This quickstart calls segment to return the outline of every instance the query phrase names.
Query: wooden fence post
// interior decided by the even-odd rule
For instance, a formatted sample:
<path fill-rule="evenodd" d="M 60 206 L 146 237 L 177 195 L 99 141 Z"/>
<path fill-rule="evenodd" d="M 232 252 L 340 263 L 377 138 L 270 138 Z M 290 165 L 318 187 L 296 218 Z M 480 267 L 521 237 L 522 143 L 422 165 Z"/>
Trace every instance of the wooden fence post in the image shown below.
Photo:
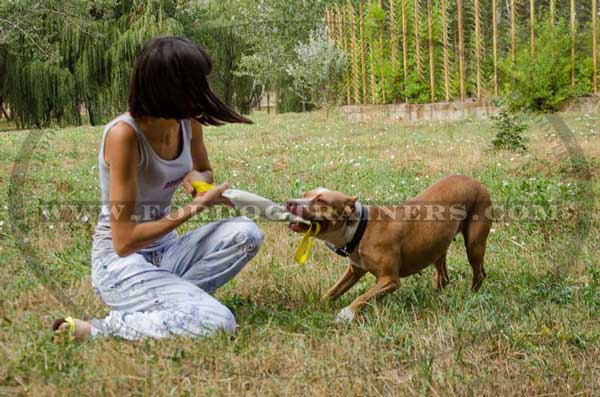
<path fill-rule="evenodd" d="M 447 7 L 446 0 L 441 0 L 442 32 L 443 54 L 444 77 L 445 83 L 445 100 L 448 102 L 450 99 L 450 85 L 449 70 L 448 47 L 448 37 L 447 14 Z"/>
<path fill-rule="evenodd" d="M 475 16 L 474 14 L 475 22 L 475 40 L 476 72 L 477 98 L 481 99 L 482 95 L 481 76 L 481 67 L 480 44 L 480 19 L 479 0 L 474 0 Z"/>
<path fill-rule="evenodd" d="M 352 3 L 348 0 L 348 7 L 349 19 L 351 38 L 352 62 L 353 87 L 354 89 L 354 103 L 356 104 L 360 103 L 360 99 L 358 81 L 358 61 L 356 37 L 355 27 L 355 23 L 354 10 Z"/>
<path fill-rule="evenodd" d="M 386 24 L 383 24 L 380 31 L 379 38 L 381 73 L 381 83 L 382 99 L 382 103 L 386 103 L 386 99 L 385 82 L 386 84 L 385 75 L 385 71 L 384 64 L 385 60 L 384 49 L 383 32 L 383 28 Z M 378 0 L 379 7 L 383 9 L 382 0 Z"/>
<path fill-rule="evenodd" d="M 598 94 L 597 73 L 597 15 L 598 9 L 597 4 L 597 0 L 592 0 L 592 46 L 593 68 L 593 90 L 594 94 Z"/>
<path fill-rule="evenodd" d="M 361 60 L 361 66 L 362 88 L 362 102 L 364 105 L 367 101 L 367 91 L 366 70 L 365 47 L 364 24 L 364 15 L 363 11 L 362 2 L 359 2 L 359 32 L 360 38 Z"/>
<path fill-rule="evenodd" d="M 331 21 L 328 7 L 326 7 L 325 10 L 325 18 L 327 30 L 327 35 L 329 40 L 333 39 L 332 38 L 332 36 Z"/>
<path fill-rule="evenodd" d="M 407 29 L 406 0 L 401 0 L 401 9 L 402 31 L 402 40 L 403 62 L 404 82 L 405 86 L 408 76 L 408 47 L 407 42 L 408 38 Z"/>
<path fill-rule="evenodd" d="M 511 0 L 510 13 L 510 21 L 511 27 L 510 25 L 511 43 L 511 54 L 512 60 L 514 63 L 516 56 L 516 33 L 515 10 L 515 0 Z"/>
<path fill-rule="evenodd" d="M 463 26 L 463 12 L 462 7 L 463 3 L 462 0 L 457 0 L 458 18 L 458 37 L 459 67 L 460 89 L 460 94 L 461 100 L 464 100 L 466 96 L 465 80 L 464 71 L 464 49 Z"/>
<path fill-rule="evenodd" d="M 341 15 L 338 7 L 336 3 L 333 13 L 334 17 L 334 23 L 336 30 L 336 40 L 340 48 L 343 48 L 343 41 L 342 22 Z"/>
<path fill-rule="evenodd" d="M 422 73 L 421 62 L 420 45 L 419 22 L 419 0 L 414 0 L 414 23 L 415 37 L 416 59 L 416 65 L 418 76 L 421 77 Z"/>
<path fill-rule="evenodd" d="M 534 1 L 536 0 L 530 0 L 530 49 L 532 58 L 534 57 L 535 51 L 535 6 Z"/>
<path fill-rule="evenodd" d="M 492 21 L 493 43 L 493 69 L 494 91 L 494 95 L 498 97 L 498 77 L 497 54 L 497 22 L 496 18 L 497 6 L 497 0 L 492 0 Z"/>
<path fill-rule="evenodd" d="M 374 41 L 372 33 L 371 31 L 369 34 L 369 66 L 370 76 L 371 98 L 371 103 L 374 104 L 376 103 L 376 76 L 374 66 L 374 45 L 373 43 Z M 371 0 L 368 0 L 367 6 L 371 9 Z"/>
<path fill-rule="evenodd" d="M 346 7 L 343 6 L 341 13 L 342 21 L 342 33 L 344 53 L 348 54 L 348 40 L 347 36 L 346 15 Z M 351 89 L 352 79 L 351 72 L 352 74 L 350 62 L 348 62 L 348 66 L 346 68 L 346 77 L 347 85 L 346 83 L 347 93 L 347 104 L 351 104 Z"/>
<path fill-rule="evenodd" d="M 397 64 L 397 42 L 396 21 L 395 0 L 390 0 L 389 5 L 390 9 L 389 13 L 390 19 L 390 35 L 391 57 L 391 61 L 394 68 Z"/>
<path fill-rule="evenodd" d="M 576 58 L 575 54 L 576 26 L 576 15 L 575 0 L 570 0 L 570 10 L 571 32 L 571 82 L 572 86 L 575 86 L 575 64 Z"/>
<path fill-rule="evenodd" d="M 431 0 L 427 0 L 427 7 L 428 29 L 428 34 L 429 56 L 430 87 L 431 97 L 431 101 L 435 103 L 435 80 L 434 57 L 433 38 L 432 15 L 432 5 Z"/>

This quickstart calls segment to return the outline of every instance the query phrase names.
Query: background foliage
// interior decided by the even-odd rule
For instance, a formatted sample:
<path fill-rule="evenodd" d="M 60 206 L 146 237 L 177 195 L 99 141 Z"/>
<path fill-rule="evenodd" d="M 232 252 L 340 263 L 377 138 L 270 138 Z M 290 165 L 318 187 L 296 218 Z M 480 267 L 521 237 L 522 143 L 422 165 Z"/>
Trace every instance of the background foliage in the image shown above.
<path fill-rule="evenodd" d="M 503 96 L 511 109 L 552 111 L 567 98 L 595 92 L 592 30 L 593 0 L 505 0 L 371 0 L 367 1 L 333 0 L 288 1 L 284 0 L 146 0 L 0 0 L 0 106 L 0 113 L 13 118 L 19 127 L 41 127 L 53 124 L 100 124 L 125 109 L 129 75 L 136 52 L 151 37 L 163 34 L 184 35 L 207 48 L 215 63 L 211 79 L 212 86 L 226 102 L 246 113 L 265 96 L 270 104 L 274 93 L 278 112 L 298 111 L 327 103 L 345 103 L 349 104 L 407 102 L 418 103 L 478 97 Z M 319 91 L 322 96 L 309 100 L 298 88 L 297 66 L 311 62 L 300 49 L 311 42 L 310 33 L 326 27 L 328 38 L 347 56 L 343 73 L 320 76 L 328 85 Z M 494 59 L 493 17 L 496 21 L 496 63 Z"/>
<path fill-rule="evenodd" d="M 123 0 L 114 2 L 102 0 L 1 0 L 0 5 L 0 104 L 21 128 L 30 126 L 41 127 L 56 123 L 61 124 L 102 123 L 115 114 L 125 110 L 128 81 L 135 54 L 148 39 L 157 35 L 171 34 L 184 35 L 207 48 L 215 63 L 211 79 L 212 86 L 224 100 L 244 112 L 267 90 L 276 92 L 283 111 L 302 109 L 300 99 L 291 89 L 291 78 L 285 68 L 295 59 L 294 47 L 309 37 L 309 33 L 321 23 L 326 1 L 291 2 L 280 0 L 257 1 L 243 0 L 208 1 L 204 2 L 177 0 Z"/>
<path fill-rule="evenodd" d="M 593 29 L 599 29 L 592 19 L 593 14 L 598 14 L 598 5 L 592 0 L 454 0 L 374 0 L 355 2 L 347 0 L 328 8 L 325 15 L 331 38 L 347 52 L 349 60 L 345 76 L 346 94 L 342 100 L 348 104 L 407 102 L 418 103 L 446 100 L 504 96 L 512 109 L 543 111 L 552 111 L 568 97 L 598 92 L 594 81 L 594 54 Z"/>

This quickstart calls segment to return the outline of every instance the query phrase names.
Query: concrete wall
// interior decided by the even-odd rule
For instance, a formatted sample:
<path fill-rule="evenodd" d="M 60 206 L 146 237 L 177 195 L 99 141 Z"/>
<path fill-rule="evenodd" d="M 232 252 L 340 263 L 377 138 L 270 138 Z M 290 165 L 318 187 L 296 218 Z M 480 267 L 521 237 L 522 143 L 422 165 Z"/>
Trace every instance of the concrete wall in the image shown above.
<path fill-rule="evenodd" d="M 413 123 L 432 121 L 456 121 L 464 119 L 481 119 L 497 113 L 498 109 L 488 100 L 479 100 L 470 99 L 463 101 L 430 103 L 426 104 L 410 104 L 366 105 L 347 105 L 340 108 L 341 115 L 349 120 L 359 122 L 367 122 L 381 120 L 412 124 Z M 585 97 L 568 101 L 562 108 L 566 111 L 579 111 L 587 113 L 597 111 L 599 102 L 599 97 Z"/>

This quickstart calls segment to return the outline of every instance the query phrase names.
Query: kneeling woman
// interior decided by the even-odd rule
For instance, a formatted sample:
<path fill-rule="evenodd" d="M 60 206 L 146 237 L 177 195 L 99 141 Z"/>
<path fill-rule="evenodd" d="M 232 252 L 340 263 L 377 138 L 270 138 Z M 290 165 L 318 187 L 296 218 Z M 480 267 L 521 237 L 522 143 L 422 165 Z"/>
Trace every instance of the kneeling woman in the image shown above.
<path fill-rule="evenodd" d="M 201 47 L 185 39 L 174 37 L 159 37 L 148 42 L 137 58 L 131 81 L 128 103 L 130 112 L 118 116 L 105 127 L 98 157 L 102 200 L 102 209 L 94 236 L 92 254 L 92 284 L 103 300 L 112 310 L 107 317 L 87 322 L 70 318 L 57 320 L 54 325 L 56 333 L 66 333 L 80 340 L 90 337 L 113 336 L 134 340 L 147 337 L 158 338 L 175 335 L 205 336 L 219 330 L 234 331 L 237 322 L 230 310 L 211 296 L 214 291 L 234 277 L 257 252 L 262 241 L 264 233 L 248 218 L 231 218 L 205 225 L 180 237 L 173 230 L 201 211 L 214 205 L 228 203 L 220 194 L 228 187 L 222 185 L 194 198 L 190 203 L 175 211 L 170 209 L 171 198 L 181 183 L 187 192 L 194 195 L 191 181 L 213 182 L 213 174 L 203 140 L 201 125 L 220 125 L 224 123 L 251 123 L 217 98 L 208 85 L 207 76 L 211 70 L 211 60 Z"/>

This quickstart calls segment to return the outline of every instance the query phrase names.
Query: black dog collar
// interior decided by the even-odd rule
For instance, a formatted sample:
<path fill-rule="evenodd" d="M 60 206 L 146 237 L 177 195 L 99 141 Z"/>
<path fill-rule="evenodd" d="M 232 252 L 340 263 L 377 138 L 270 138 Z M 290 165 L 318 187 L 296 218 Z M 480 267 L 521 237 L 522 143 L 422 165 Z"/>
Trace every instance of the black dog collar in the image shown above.
<path fill-rule="evenodd" d="M 366 229 L 368 217 L 368 211 L 366 207 L 362 205 L 361 210 L 360 219 L 355 233 L 351 241 L 344 246 L 340 248 L 338 248 L 333 245 L 329 243 L 326 243 L 326 246 L 337 254 L 343 257 L 346 257 L 354 251 L 361 241 L 363 236 Z"/>

